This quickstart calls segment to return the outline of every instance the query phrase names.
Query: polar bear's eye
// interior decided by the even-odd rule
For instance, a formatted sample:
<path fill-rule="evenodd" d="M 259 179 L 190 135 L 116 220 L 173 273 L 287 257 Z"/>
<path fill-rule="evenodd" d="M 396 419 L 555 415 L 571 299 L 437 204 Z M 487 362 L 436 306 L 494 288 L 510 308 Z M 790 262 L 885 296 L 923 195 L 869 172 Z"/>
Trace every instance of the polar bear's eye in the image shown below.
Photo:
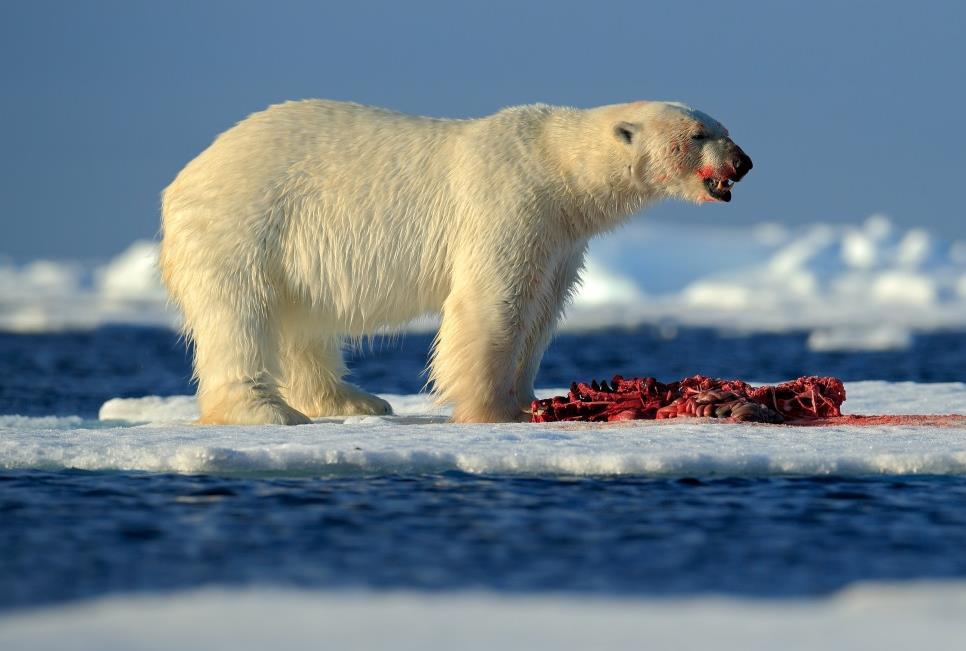
<path fill-rule="evenodd" d="M 708 137 L 707 133 L 703 132 L 698 132 L 692 135 L 692 140 L 698 141 L 707 139 Z"/>
<path fill-rule="evenodd" d="M 614 126 L 614 133 L 617 138 L 630 145 L 633 141 L 635 133 L 637 129 L 636 125 L 628 122 L 621 122 Z"/>

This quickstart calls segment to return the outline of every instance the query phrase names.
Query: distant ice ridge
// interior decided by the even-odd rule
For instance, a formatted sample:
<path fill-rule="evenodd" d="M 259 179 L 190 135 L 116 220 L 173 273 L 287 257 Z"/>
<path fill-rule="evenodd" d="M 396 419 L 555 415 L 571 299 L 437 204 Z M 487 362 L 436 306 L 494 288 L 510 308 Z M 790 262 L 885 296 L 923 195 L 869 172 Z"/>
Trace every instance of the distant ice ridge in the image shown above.
<path fill-rule="evenodd" d="M 718 327 L 746 331 L 813 330 L 808 344 L 815 350 L 882 350 L 908 347 L 913 331 L 966 327 L 966 242 L 940 243 L 922 229 L 899 230 L 885 217 L 877 214 L 860 225 L 812 224 L 794 228 L 769 223 L 750 227 L 652 225 L 642 220 L 592 245 L 585 287 L 568 316 L 567 327 L 592 327 L 613 323 L 629 325 L 644 322 Z M 625 288 L 609 294 L 593 291 L 600 286 Z"/>
<path fill-rule="evenodd" d="M 492 593 L 346 592 L 259 588 L 232 591 L 210 588 L 164 595 L 125 595 L 0 615 L 0 648 L 45 651 L 68 649 L 97 651 L 162 650 L 245 651 L 249 649 L 386 649 L 465 650 L 674 649 L 727 650 L 766 649 L 801 650 L 822 649 L 959 649 L 966 634 L 966 584 L 960 581 L 938 582 L 861 584 L 824 599 L 755 600 L 710 596 L 671 598 L 584 598 L 560 595 L 504 595 Z"/>
<path fill-rule="evenodd" d="M 900 231 L 884 216 L 873 216 L 860 225 L 811 224 L 793 228 L 772 224 L 749 226 L 659 224 L 640 217 L 611 235 L 592 241 L 583 285 L 562 326 L 567 330 L 655 323 L 672 330 L 675 325 L 705 326 L 749 331 L 811 329 L 809 344 L 815 350 L 863 349 L 878 350 L 908 347 L 914 331 L 966 327 L 966 242 L 942 243 L 920 228 Z M 0 263 L 0 330 L 35 331 L 93 327 L 105 323 L 177 324 L 177 316 L 167 309 L 156 267 L 157 244 L 141 240 L 107 264 L 96 266 L 42 260 L 21 267 Z M 434 320 L 421 319 L 412 326 L 419 329 L 432 328 Z"/>
<path fill-rule="evenodd" d="M 75 262 L 40 260 L 21 266 L 0 262 L 0 330 L 19 332 L 41 332 L 91 328 L 110 323 L 117 323 L 174 327 L 177 322 L 176 315 L 166 307 L 166 297 L 157 268 L 158 248 L 156 243 L 142 240 L 135 242 L 111 261 L 101 265 L 85 265 Z"/>
<path fill-rule="evenodd" d="M 394 416 L 334 418 L 302 426 L 200 426 L 189 424 L 199 414 L 192 396 L 115 399 L 104 404 L 98 422 L 64 418 L 0 417 L 0 469 L 79 469 L 273 476 L 386 474 L 457 471 L 486 474 L 589 476 L 724 476 L 966 474 L 966 427 L 885 426 L 873 427 L 789 427 L 683 419 L 602 424 L 579 423 L 455 425 L 447 422 L 445 411 L 433 408 L 425 395 L 384 395 L 397 412 Z M 966 385 L 959 383 L 936 384 L 857 382 L 847 384 L 846 413 L 966 414 Z M 541 396 L 557 394 L 559 390 L 540 391 Z"/>

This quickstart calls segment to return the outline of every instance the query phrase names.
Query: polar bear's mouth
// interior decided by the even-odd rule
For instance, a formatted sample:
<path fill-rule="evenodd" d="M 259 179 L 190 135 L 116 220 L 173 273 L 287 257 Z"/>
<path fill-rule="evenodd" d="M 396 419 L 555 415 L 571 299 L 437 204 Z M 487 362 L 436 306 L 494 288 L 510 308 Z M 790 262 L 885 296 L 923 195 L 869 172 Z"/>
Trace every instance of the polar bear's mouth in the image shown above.
<path fill-rule="evenodd" d="M 709 195 L 715 199 L 728 203 L 731 199 L 731 189 L 735 183 L 729 179 L 722 179 L 708 178 L 704 180 L 704 184 Z"/>

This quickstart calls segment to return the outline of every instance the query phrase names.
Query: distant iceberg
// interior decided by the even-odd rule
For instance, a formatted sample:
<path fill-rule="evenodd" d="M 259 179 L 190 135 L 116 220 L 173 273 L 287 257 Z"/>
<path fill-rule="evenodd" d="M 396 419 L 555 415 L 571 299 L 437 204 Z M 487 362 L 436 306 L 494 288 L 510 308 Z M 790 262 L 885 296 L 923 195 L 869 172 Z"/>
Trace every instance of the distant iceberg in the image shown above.
<path fill-rule="evenodd" d="M 966 244 L 938 242 L 923 229 L 898 230 L 885 216 L 874 215 L 860 225 L 811 224 L 793 228 L 770 224 L 742 227 L 674 225 L 637 222 L 591 246 L 587 277 L 595 287 L 603 276 L 624 288 L 614 300 L 606 302 L 579 293 L 564 326 L 586 328 L 619 324 L 656 323 L 715 327 L 749 331 L 814 330 L 813 349 L 884 349 L 908 346 L 910 331 L 966 327 Z M 875 331 L 863 340 L 864 329 Z"/>
<path fill-rule="evenodd" d="M 0 263 L 0 330 L 18 332 L 42 332 L 92 328 L 107 324 L 127 324 L 175 327 L 178 322 L 176 314 L 169 309 L 157 266 L 158 246 L 154 241 L 140 240 L 133 243 L 123 252 L 105 264 L 91 266 L 69 261 L 38 260 L 22 266 Z"/>

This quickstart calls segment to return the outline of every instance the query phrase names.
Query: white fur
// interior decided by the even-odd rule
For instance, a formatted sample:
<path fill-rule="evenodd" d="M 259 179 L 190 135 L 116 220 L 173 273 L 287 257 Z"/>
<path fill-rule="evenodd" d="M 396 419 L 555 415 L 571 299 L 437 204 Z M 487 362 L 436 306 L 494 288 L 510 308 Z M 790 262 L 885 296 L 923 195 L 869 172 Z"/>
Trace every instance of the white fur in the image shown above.
<path fill-rule="evenodd" d="M 672 194 L 700 201 L 707 195 L 694 172 L 700 165 L 719 164 L 725 133 L 718 123 L 682 105 L 647 102 L 585 110 L 536 105 L 511 108 L 477 120 L 446 120 L 417 117 L 349 103 L 315 100 L 281 104 L 253 115 L 227 131 L 185 168 L 163 194 L 162 272 L 169 291 L 184 313 L 186 330 L 196 345 L 195 369 L 203 422 L 297 424 L 322 415 L 389 412 L 389 404 L 343 381 L 342 342 L 440 310 L 444 316 L 433 351 L 430 379 L 439 400 L 453 403 L 457 421 L 519 420 L 533 397 L 533 380 L 546 344 L 578 278 L 588 238 L 613 227 L 652 201 Z M 715 133 L 709 144 L 688 149 L 687 134 L 701 124 Z"/>

